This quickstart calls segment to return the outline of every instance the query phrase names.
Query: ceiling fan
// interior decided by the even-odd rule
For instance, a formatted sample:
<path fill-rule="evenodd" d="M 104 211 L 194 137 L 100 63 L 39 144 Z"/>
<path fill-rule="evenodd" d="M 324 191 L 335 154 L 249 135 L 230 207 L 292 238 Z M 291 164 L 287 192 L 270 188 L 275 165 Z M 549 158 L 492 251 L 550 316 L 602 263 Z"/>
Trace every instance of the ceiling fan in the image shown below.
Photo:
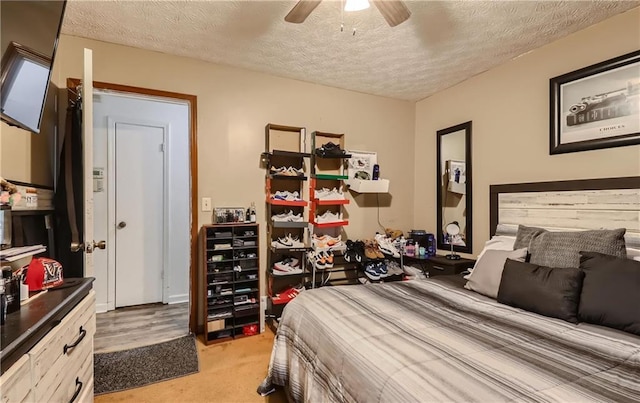
<path fill-rule="evenodd" d="M 412 15 L 402 0 L 370 0 L 377 8 L 391 27 L 397 26 L 408 19 Z M 285 21 L 293 23 L 302 23 L 321 2 L 323 0 L 299 0 L 297 3 L 285 17 Z"/>

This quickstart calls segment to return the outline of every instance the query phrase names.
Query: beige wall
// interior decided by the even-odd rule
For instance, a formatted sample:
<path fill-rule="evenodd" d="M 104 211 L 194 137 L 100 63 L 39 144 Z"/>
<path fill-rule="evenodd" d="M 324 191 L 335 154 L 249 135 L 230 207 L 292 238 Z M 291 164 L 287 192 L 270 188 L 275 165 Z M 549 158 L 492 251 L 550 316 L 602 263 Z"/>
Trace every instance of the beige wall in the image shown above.
<path fill-rule="evenodd" d="M 26 130 L 8 125 L 4 122 L 0 122 L 0 176 L 10 180 L 49 186 L 53 186 L 51 145 L 53 141 L 57 123 L 57 118 L 54 105 L 57 88 L 52 85 L 49 90 L 47 105 L 44 112 L 40 133 L 36 134 Z"/>
<path fill-rule="evenodd" d="M 636 50 L 640 49 L 640 8 L 636 8 L 529 53 L 512 61 L 417 103 L 415 135 L 416 170 L 414 226 L 436 232 L 436 198 L 435 191 L 436 131 L 471 120 L 473 124 L 472 140 L 473 188 L 473 255 L 478 254 L 489 237 L 489 186 L 493 184 L 575 179 L 599 178 L 640 175 L 640 145 L 549 156 L 549 79 L 556 76 Z"/>
<path fill-rule="evenodd" d="M 67 77 L 81 77 L 82 47 L 93 48 L 94 80 L 197 95 L 198 99 L 198 153 L 199 197 L 212 197 L 213 206 L 247 206 L 254 200 L 258 209 L 259 222 L 264 223 L 264 170 L 259 165 L 261 153 L 264 149 L 264 128 L 267 123 L 306 127 L 309 133 L 314 130 L 346 134 L 346 146 L 354 149 L 376 151 L 383 176 L 391 180 L 392 204 L 381 209 L 380 218 L 384 225 L 408 229 L 413 220 L 413 160 L 414 104 L 410 103 L 306 83 L 169 55 L 63 35 L 60 42 L 57 59 L 57 83 L 63 87 Z M 370 236 L 378 229 L 376 205 L 359 206 L 353 203 L 347 207 L 352 225 L 346 228 L 350 237 Z M 199 224 L 210 223 L 210 213 L 200 213 Z"/>

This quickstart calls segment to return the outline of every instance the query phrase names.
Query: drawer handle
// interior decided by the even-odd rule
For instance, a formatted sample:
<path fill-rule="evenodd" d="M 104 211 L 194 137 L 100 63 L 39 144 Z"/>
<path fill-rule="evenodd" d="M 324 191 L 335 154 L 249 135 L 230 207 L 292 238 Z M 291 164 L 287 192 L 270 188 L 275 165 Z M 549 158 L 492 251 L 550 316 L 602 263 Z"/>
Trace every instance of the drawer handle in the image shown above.
<path fill-rule="evenodd" d="M 79 395 L 82 389 L 83 385 L 84 384 L 80 381 L 79 377 L 77 377 L 75 382 L 76 384 L 76 389 L 72 397 L 71 398 L 69 403 L 73 403 L 75 400 Z"/>
<path fill-rule="evenodd" d="M 436 270 L 442 271 L 446 270 L 444 268 L 439 266 L 433 265 L 432 268 Z"/>
<path fill-rule="evenodd" d="M 65 355 L 71 349 L 75 348 L 84 338 L 87 332 L 86 331 L 81 325 L 79 331 L 80 334 L 77 340 L 73 343 L 68 345 L 66 344 L 64 345 L 63 352 Z"/>

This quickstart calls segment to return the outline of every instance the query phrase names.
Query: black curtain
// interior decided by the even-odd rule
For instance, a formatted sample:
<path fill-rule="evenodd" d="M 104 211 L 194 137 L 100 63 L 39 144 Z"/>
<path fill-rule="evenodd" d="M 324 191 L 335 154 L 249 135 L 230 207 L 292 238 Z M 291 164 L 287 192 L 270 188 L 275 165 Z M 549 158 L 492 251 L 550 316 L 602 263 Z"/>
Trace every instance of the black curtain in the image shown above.
<path fill-rule="evenodd" d="M 70 247 L 72 240 L 72 231 L 69 217 L 75 213 L 75 222 L 79 237 L 79 241 L 83 243 L 83 188 L 84 190 L 82 155 L 83 150 L 82 141 L 82 116 L 81 101 L 77 100 L 73 106 L 69 107 L 67 111 L 65 135 L 63 141 L 56 191 L 54 197 L 56 224 L 55 222 L 56 240 L 56 256 L 63 268 L 63 274 L 64 278 L 79 277 L 84 277 L 84 251 L 71 252 Z M 71 214 L 68 200 L 72 203 Z"/>

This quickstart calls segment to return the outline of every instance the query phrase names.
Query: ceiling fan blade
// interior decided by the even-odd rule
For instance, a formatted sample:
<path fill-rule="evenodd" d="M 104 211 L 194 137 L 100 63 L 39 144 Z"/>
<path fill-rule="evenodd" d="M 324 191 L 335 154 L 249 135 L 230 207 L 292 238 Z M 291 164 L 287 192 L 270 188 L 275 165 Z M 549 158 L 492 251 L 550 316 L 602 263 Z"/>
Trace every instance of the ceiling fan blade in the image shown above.
<path fill-rule="evenodd" d="M 322 0 L 299 0 L 298 2 L 285 17 L 285 21 L 292 23 L 301 23 L 305 21 L 305 20 L 315 8 L 319 5 Z"/>
<path fill-rule="evenodd" d="M 399 0 L 371 0 L 378 9 L 385 19 L 390 26 L 393 27 L 398 25 L 405 21 L 409 18 L 411 14 L 409 10 L 406 6 L 403 1 Z"/>

